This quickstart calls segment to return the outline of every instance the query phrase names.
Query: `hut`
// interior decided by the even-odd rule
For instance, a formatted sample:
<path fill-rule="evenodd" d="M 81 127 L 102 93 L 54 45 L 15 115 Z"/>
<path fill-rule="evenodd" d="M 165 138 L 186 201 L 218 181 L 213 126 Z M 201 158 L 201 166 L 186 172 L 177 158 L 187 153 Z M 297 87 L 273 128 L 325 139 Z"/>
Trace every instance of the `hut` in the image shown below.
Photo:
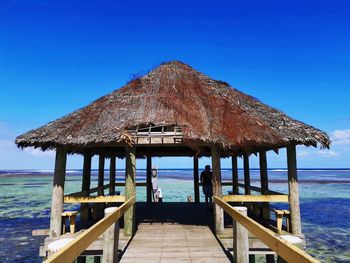
<path fill-rule="evenodd" d="M 289 192 L 292 234 L 301 235 L 301 226 L 296 161 L 296 145 L 317 146 L 328 148 L 330 144 L 329 137 L 324 132 L 288 116 L 282 112 L 266 105 L 258 100 L 235 89 L 225 82 L 212 79 L 180 61 L 170 61 L 162 64 L 141 77 L 135 79 L 120 88 L 82 108 L 39 128 L 28 132 L 15 138 L 19 148 L 34 147 L 44 150 L 56 150 L 56 159 L 53 186 L 50 231 L 51 236 L 61 236 L 61 230 L 64 195 L 64 186 L 67 154 L 80 154 L 84 156 L 82 192 L 86 196 L 90 195 L 91 158 L 95 155 L 99 155 L 99 195 L 103 195 L 103 174 L 105 158 L 110 158 L 110 194 L 114 195 L 115 171 L 115 158 L 126 158 L 125 197 L 135 195 L 135 170 L 137 158 L 147 158 L 147 200 L 151 201 L 151 156 L 184 156 L 193 157 L 195 202 L 199 202 L 198 158 L 210 155 L 212 159 L 213 185 L 214 194 L 220 196 L 222 192 L 220 157 L 232 157 L 233 173 L 233 192 L 238 193 L 237 157 L 242 156 L 244 160 L 244 194 L 250 195 L 249 155 L 258 153 L 260 160 L 262 193 L 268 193 L 268 185 L 266 152 L 272 150 L 277 151 L 282 148 L 287 148 Z M 223 231 L 223 211 L 217 204 L 214 209 L 215 227 L 217 234 Z M 131 236 L 134 232 L 134 210 L 130 210 L 125 216 L 125 233 Z"/>

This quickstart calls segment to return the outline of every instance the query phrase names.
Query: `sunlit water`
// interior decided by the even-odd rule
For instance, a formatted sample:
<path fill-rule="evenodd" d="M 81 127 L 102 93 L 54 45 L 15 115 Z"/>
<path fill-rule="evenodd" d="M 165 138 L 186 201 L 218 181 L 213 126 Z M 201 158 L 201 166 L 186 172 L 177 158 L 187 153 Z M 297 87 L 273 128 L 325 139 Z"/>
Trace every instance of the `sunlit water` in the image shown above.
<path fill-rule="evenodd" d="M 350 170 L 299 170 L 299 182 L 303 232 L 307 239 L 307 251 L 314 256 L 324 262 L 350 262 Z M 51 202 L 52 171 L 0 171 L 0 261 L 9 262 L 39 262 L 38 249 L 44 237 L 32 237 L 30 232 L 34 229 L 44 229 L 49 227 L 49 214 Z M 159 186 L 163 189 L 163 201 L 177 201 L 186 202 L 189 195 L 193 195 L 192 170 L 159 170 Z M 269 170 L 270 189 L 287 193 L 287 174 L 285 170 Z M 81 171 L 68 171 L 66 179 L 65 193 L 71 193 L 81 190 Z M 251 174 L 252 184 L 259 186 L 259 171 L 252 169 Z M 137 201 L 145 201 L 145 187 L 137 187 Z M 145 170 L 137 170 L 137 181 L 145 181 Z M 223 180 L 229 180 L 231 176 L 231 170 L 222 170 Z M 123 177 L 123 171 L 117 171 L 117 180 L 121 181 Z M 92 178 L 92 187 L 97 185 L 96 171 Z M 231 187 L 222 187 L 225 194 Z M 123 195 L 123 188 L 117 188 Z M 242 179 L 242 171 L 239 175 Z"/>

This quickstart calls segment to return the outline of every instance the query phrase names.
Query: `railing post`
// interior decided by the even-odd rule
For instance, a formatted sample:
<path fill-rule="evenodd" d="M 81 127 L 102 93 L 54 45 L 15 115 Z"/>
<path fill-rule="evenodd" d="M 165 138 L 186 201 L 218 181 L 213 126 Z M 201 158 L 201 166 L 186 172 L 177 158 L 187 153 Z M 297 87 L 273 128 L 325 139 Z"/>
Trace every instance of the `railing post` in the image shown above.
<path fill-rule="evenodd" d="M 233 235 L 234 239 L 233 243 L 234 245 L 234 258 L 236 263 L 248 263 L 249 261 L 249 247 L 248 232 L 245 227 L 244 227 L 236 221 L 234 219 L 233 227 L 233 231 L 234 231 Z M 232 207 L 235 209 L 242 214 L 242 215 L 247 216 L 247 208 L 245 207 Z"/>
<path fill-rule="evenodd" d="M 62 214 L 63 210 L 64 192 L 64 186 L 66 170 L 66 161 L 67 155 L 65 150 L 61 147 L 57 147 L 56 152 L 55 166 L 53 184 L 52 197 L 52 201 L 50 221 L 50 231 L 49 233 L 50 237 L 56 237 L 62 235 Z"/>
<path fill-rule="evenodd" d="M 105 263 L 117 263 L 118 261 L 118 254 L 119 232 L 119 220 L 118 220 L 113 224 L 104 232 L 103 237 L 103 258 L 102 262 Z M 105 217 L 109 215 L 118 209 L 117 207 L 110 207 L 105 209 Z"/>

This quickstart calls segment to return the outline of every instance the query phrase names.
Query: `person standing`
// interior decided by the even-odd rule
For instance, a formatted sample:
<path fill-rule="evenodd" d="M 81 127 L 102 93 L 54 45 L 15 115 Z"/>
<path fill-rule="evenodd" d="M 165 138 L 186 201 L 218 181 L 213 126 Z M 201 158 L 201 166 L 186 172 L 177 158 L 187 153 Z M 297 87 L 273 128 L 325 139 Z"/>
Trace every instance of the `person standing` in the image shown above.
<path fill-rule="evenodd" d="M 204 192 L 205 197 L 205 201 L 208 205 L 208 202 L 212 202 L 213 189 L 212 178 L 212 173 L 210 169 L 210 165 L 206 165 L 205 168 L 204 172 L 203 170 L 200 176 L 200 180 L 202 184 L 203 194 Z"/>

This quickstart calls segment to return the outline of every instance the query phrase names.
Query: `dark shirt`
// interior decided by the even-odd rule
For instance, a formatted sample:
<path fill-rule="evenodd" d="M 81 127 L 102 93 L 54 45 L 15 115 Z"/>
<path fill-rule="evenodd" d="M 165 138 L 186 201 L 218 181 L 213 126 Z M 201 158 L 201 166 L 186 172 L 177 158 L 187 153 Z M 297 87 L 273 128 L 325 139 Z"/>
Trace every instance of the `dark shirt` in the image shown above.
<path fill-rule="evenodd" d="M 212 172 L 206 173 L 208 172 L 204 171 L 201 174 L 201 181 L 203 185 L 212 185 Z"/>

